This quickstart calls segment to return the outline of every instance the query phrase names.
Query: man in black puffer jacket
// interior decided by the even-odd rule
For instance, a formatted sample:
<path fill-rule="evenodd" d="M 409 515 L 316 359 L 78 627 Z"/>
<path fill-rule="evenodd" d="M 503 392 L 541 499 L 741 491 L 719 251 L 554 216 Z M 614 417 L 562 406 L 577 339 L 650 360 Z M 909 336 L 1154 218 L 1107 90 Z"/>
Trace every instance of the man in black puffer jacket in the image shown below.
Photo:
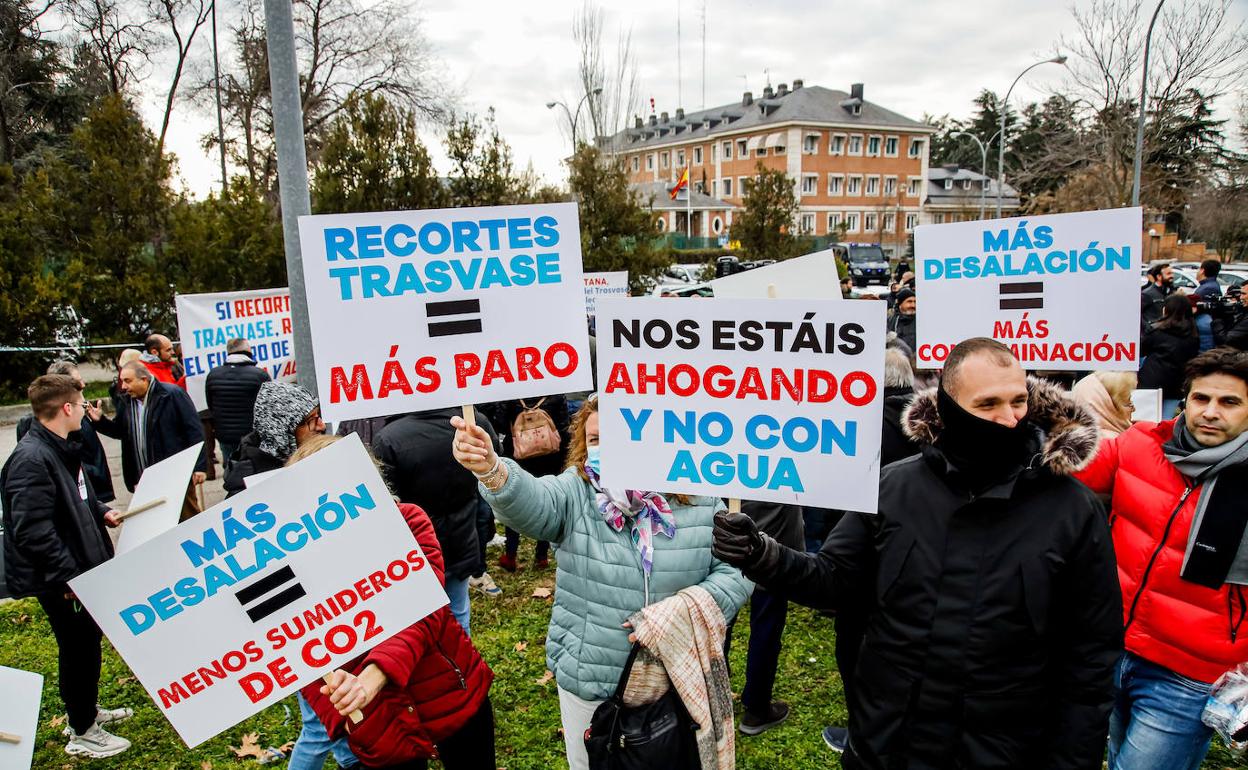
<path fill-rule="evenodd" d="M 449 419 L 460 413 L 459 407 L 408 414 L 391 421 L 374 438 L 372 448 L 377 459 L 386 465 L 388 477 L 401 502 L 418 505 L 429 515 L 441 546 L 445 565 L 445 586 L 453 614 L 468 634 L 470 624 L 470 607 L 468 595 L 468 579 L 481 569 L 476 523 L 478 498 L 477 479 L 454 459 L 450 449 L 455 433 Z M 497 445 L 497 437 L 488 419 L 478 411 L 475 419 Z"/>
<path fill-rule="evenodd" d="M 235 338 L 227 342 L 225 363 L 212 369 L 205 379 L 205 398 L 215 426 L 215 435 L 221 447 L 223 467 L 228 470 L 229 464 L 243 437 L 252 431 L 255 401 L 260 387 L 271 379 L 267 371 L 257 366 L 251 352 L 250 342 L 242 338 Z"/>
<path fill-rule="evenodd" d="M 817 554 L 798 553 L 758 533 L 748 516 L 718 513 L 712 552 L 770 590 L 807 605 L 828 606 L 865 587 L 871 602 L 849 707 L 849 742 L 842 760 L 845 768 L 1012 768 L 1053 770 L 1101 768 L 1113 695 L 1113 673 L 1123 647 L 1122 600 L 1105 513 L 1094 494 L 1070 475 L 1093 460 L 1099 436 L 1096 420 L 1054 384 L 1027 378 L 1008 348 L 993 339 L 975 338 L 956 345 L 947 360 L 941 387 L 919 395 L 904 414 L 907 433 L 923 444 L 922 453 L 888 466 L 881 473 L 878 514 L 845 516 Z"/>

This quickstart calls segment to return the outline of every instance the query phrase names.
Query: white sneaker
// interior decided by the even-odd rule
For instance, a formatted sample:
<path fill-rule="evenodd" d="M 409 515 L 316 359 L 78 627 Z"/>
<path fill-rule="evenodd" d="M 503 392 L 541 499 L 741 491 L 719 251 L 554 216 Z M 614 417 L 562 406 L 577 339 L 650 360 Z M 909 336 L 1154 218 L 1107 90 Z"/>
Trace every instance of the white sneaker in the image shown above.
<path fill-rule="evenodd" d="M 487 542 L 487 548 L 496 547 L 504 547 L 506 543 L 506 539 L 504 535 L 498 534 L 496 533 L 492 539 Z"/>
<path fill-rule="evenodd" d="M 495 597 L 499 596 L 504 592 L 496 584 L 488 572 L 479 577 L 470 577 L 468 581 L 469 586 L 476 589 L 484 594 L 488 596 Z"/>
<path fill-rule="evenodd" d="M 96 725 L 104 725 L 115 722 L 123 721 L 132 717 L 134 712 L 131 708 L 121 707 L 123 708 L 108 709 L 97 704 L 97 714 L 95 720 Z"/>
<path fill-rule="evenodd" d="M 130 748 L 131 744 L 129 740 L 112 734 L 106 731 L 97 724 L 93 724 L 84 734 L 73 734 L 65 748 L 66 754 L 86 756 L 90 758 L 104 758 L 116 755 Z"/>

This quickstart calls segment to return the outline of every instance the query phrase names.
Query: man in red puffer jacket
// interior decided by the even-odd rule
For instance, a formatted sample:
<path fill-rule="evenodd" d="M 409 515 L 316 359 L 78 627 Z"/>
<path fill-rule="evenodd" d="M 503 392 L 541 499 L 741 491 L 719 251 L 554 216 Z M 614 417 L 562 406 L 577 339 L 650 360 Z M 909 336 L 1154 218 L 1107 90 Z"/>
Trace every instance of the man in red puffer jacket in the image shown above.
<path fill-rule="evenodd" d="M 1248 353 L 1220 347 L 1191 359 L 1186 369 L 1185 410 L 1178 418 L 1160 423 L 1136 423 L 1131 429 L 1102 443 L 1095 460 L 1076 476 L 1096 492 L 1111 495 L 1110 521 L 1124 603 L 1125 653 L 1115 672 L 1116 697 L 1110 723 L 1108 770 L 1181 770 L 1200 767 L 1213 733 L 1200 720 L 1211 684 L 1225 671 L 1248 659 L 1248 544 L 1243 502 L 1248 492 Z"/>
<path fill-rule="evenodd" d="M 301 690 L 332 738 L 347 737 L 350 748 L 365 768 L 424 768 L 424 758 L 439 757 L 447 770 L 495 770 L 494 717 L 488 693 L 494 675 L 446 606 L 386 640 L 332 674 L 332 685 L 312 684 Z M 440 582 L 445 580 L 441 549 L 428 516 L 416 505 L 402 503 L 398 506 Z M 344 716 L 361 709 L 364 719 L 356 725 Z"/>

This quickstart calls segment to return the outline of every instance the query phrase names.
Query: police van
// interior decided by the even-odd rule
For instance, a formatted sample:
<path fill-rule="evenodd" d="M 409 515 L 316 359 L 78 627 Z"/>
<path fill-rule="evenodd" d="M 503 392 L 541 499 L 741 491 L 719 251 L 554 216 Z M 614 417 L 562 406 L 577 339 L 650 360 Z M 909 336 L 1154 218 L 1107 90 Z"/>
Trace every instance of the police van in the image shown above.
<path fill-rule="evenodd" d="M 890 278 L 890 267 L 888 258 L 879 244 L 843 242 L 831 244 L 831 248 L 837 258 L 846 266 L 849 276 L 853 281 L 855 286 L 862 287 L 874 282 L 887 286 Z"/>

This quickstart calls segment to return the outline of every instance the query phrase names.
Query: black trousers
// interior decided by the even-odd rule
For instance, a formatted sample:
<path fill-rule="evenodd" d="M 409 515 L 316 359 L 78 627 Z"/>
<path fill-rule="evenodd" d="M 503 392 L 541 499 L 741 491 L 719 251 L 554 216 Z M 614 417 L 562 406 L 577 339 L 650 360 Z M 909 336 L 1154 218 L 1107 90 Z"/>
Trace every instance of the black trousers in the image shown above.
<path fill-rule="evenodd" d="M 78 734 L 85 732 L 95 722 L 102 658 L 101 645 L 102 633 L 93 619 L 76 599 L 66 599 L 62 593 L 38 596 L 38 600 L 48 618 L 58 645 L 59 691 L 66 706 L 69 725 Z"/>
<path fill-rule="evenodd" d="M 493 511 L 489 504 L 478 494 L 476 521 L 476 527 L 478 539 L 478 546 L 479 564 L 472 574 L 473 577 L 480 577 L 487 571 L 487 545 L 493 538 L 496 532 Z"/>
<path fill-rule="evenodd" d="M 744 708 L 754 713 L 766 714 L 771 704 L 782 644 L 782 637 L 787 618 L 788 601 L 757 586 L 751 596 L 749 645 L 747 649 L 745 683 L 741 698 Z M 728 626 L 725 642 L 725 658 L 727 658 L 736 617 Z"/>
<path fill-rule="evenodd" d="M 488 695 L 475 715 L 457 732 L 437 744 L 439 757 L 445 770 L 496 770 L 494 713 Z M 372 770 L 427 770 L 428 759 L 417 759 L 398 765 L 391 765 L 384 769 L 378 768 Z"/>

